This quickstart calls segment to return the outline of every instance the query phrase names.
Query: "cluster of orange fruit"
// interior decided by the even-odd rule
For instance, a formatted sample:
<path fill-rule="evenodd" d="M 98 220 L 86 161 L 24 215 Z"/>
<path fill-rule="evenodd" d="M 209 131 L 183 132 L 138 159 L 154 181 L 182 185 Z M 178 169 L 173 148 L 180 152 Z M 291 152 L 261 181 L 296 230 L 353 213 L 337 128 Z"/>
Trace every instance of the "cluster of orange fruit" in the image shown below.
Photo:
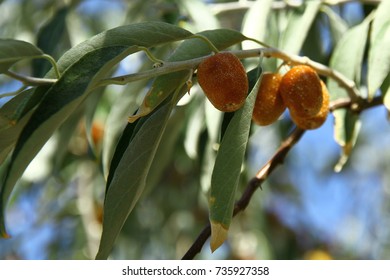
<path fill-rule="evenodd" d="M 288 107 L 292 121 L 301 129 L 315 129 L 321 126 L 326 120 L 329 110 L 329 95 L 325 85 L 319 77 L 315 70 L 308 66 L 304 65 L 299 65 L 292 68 L 284 75 L 277 73 L 263 73 L 254 107 L 252 119 L 257 125 L 269 125 L 276 121 Z M 198 81 L 205 94 L 211 103 L 219 110 L 225 112 L 230 112 L 235 111 L 242 107 L 247 96 L 249 86 L 245 68 L 237 57 L 230 53 L 217 53 L 203 61 L 199 66 L 197 72 Z"/>

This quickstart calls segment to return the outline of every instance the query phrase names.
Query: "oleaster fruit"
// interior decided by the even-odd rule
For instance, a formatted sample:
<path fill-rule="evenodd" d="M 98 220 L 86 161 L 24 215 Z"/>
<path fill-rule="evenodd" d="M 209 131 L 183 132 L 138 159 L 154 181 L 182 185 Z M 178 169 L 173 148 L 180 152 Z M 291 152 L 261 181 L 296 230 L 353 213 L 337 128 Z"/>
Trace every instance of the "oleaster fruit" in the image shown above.
<path fill-rule="evenodd" d="M 300 118 L 308 118 L 316 116 L 322 107 L 323 101 L 322 89 L 319 77 L 315 70 L 308 66 L 304 65 L 300 65 L 292 68 L 284 75 L 281 81 L 279 90 L 285 104 L 293 115 Z"/>
<path fill-rule="evenodd" d="M 241 62 L 234 54 L 227 52 L 222 52 L 211 56 L 203 61 L 199 66 L 197 70 L 197 78 L 200 86 L 203 90 L 208 99 L 213 105 L 217 109 L 224 112 L 230 112 L 235 111 L 242 107 L 245 102 L 248 92 L 249 85 L 248 84 L 248 80 L 245 69 Z"/>
<path fill-rule="evenodd" d="M 278 73 L 268 73 L 263 74 L 256 99 L 253 112 L 252 119 L 256 124 L 263 126 L 271 124 L 277 120 L 281 115 L 285 111 L 286 107 L 280 94 L 279 89 L 280 83 L 282 79 L 282 75 Z"/>
<path fill-rule="evenodd" d="M 306 130 L 319 128 L 326 120 L 327 116 L 329 112 L 329 94 L 327 89 L 325 83 L 321 81 L 322 92 L 322 96 L 323 100 L 322 105 L 319 111 L 315 116 L 311 117 L 302 118 L 295 115 L 294 111 L 290 111 L 291 115 L 291 118 L 296 125 L 300 128 Z"/>

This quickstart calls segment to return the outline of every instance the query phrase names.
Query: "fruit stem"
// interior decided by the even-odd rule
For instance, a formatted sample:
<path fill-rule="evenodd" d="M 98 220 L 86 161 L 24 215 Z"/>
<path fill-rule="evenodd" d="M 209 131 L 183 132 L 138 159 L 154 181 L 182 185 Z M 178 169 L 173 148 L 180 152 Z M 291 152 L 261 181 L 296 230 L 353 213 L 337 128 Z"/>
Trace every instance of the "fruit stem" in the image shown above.
<path fill-rule="evenodd" d="M 202 40 L 208 44 L 211 49 L 214 53 L 218 53 L 219 51 L 217 47 L 206 37 L 202 35 L 198 34 L 195 34 L 189 38 L 197 38 Z"/>
<path fill-rule="evenodd" d="M 55 74 L 58 80 L 61 76 L 61 75 L 56 62 L 54 58 L 51 56 L 47 54 L 44 54 L 40 57 L 47 60 L 51 63 L 51 64 L 54 70 Z"/>
<path fill-rule="evenodd" d="M 143 51 L 151 61 L 155 63 L 154 68 L 157 68 L 163 66 L 165 62 L 164 61 L 159 59 L 154 56 L 148 48 L 140 46 L 138 46 L 139 50 Z"/>

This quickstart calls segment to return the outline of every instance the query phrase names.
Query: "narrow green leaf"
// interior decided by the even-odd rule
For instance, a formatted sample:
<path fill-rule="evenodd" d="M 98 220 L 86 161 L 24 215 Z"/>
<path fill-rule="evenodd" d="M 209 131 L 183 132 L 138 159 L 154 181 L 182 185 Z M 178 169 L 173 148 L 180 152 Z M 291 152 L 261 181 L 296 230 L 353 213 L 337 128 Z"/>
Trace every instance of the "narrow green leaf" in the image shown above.
<path fill-rule="evenodd" d="M 33 111 L 32 109 L 28 111 L 24 112 L 26 101 L 30 99 L 33 89 L 27 89 L 11 99 L 0 108 L 0 164 L 2 164 L 15 145 L 20 133 L 30 117 L 31 117 Z M 23 114 L 21 113 L 23 110 Z"/>
<path fill-rule="evenodd" d="M 143 90 L 145 87 L 147 81 L 143 80 L 126 85 L 123 91 L 115 100 L 111 107 L 110 112 L 105 123 L 102 152 L 102 157 L 103 169 L 105 177 L 107 177 L 109 173 L 110 166 L 115 150 L 120 138 L 123 131 L 124 131 L 125 127 L 129 125 L 124 116 L 128 116 L 133 114 L 138 109 L 139 105 L 139 96 L 144 93 Z"/>
<path fill-rule="evenodd" d="M 361 69 L 368 32 L 369 26 L 369 21 L 365 20 L 360 24 L 348 30 L 336 46 L 330 61 L 330 67 L 340 72 L 350 79 L 355 81 L 359 85 L 361 78 Z M 334 100 L 338 98 L 347 96 L 345 90 L 338 86 L 339 85 L 330 78 L 328 84 L 329 91 L 331 94 L 331 100 Z"/>
<path fill-rule="evenodd" d="M 9 39 L 0 39 L 0 74 L 8 70 L 12 65 L 21 60 L 29 58 L 35 58 L 44 54 L 40 49 L 29 43 L 24 41 Z"/>
<path fill-rule="evenodd" d="M 390 86 L 384 94 L 384 97 L 383 102 L 387 110 L 390 111 Z"/>
<path fill-rule="evenodd" d="M 16 182 L 21 176 L 28 165 L 36 155 L 53 133 L 74 110 L 78 107 L 85 97 L 83 95 L 89 84 L 89 82 L 106 62 L 125 50 L 125 46 L 115 48 L 103 48 L 97 51 L 88 53 L 84 56 L 64 73 L 57 83 L 52 86 L 22 131 L 15 148 L 1 191 L 1 208 L 4 212 L 5 205 L 12 190 Z M 3 217 L 0 217 L 0 232 L 5 231 Z"/>
<path fill-rule="evenodd" d="M 137 202 L 145 187 L 148 173 L 158 146 L 174 104 L 174 100 L 165 104 L 151 115 L 147 119 L 139 129 L 124 152 L 116 168 L 106 194 L 104 207 L 103 230 L 99 248 L 96 259 L 107 259 L 118 236 L 127 218 Z"/>
<path fill-rule="evenodd" d="M 383 83 L 381 87 L 381 91 L 383 99 L 383 103 L 387 110 L 390 112 L 390 72 L 387 77 Z"/>
<path fill-rule="evenodd" d="M 390 1 L 386 0 L 380 2 L 375 12 L 375 17 L 372 23 L 372 28 L 371 32 L 372 38 L 376 38 L 381 35 L 379 35 L 381 28 L 386 25 L 390 22 L 390 18 L 388 14 L 390 9 Z"/>
<path fill-rule="evenodd" d="M 147 48 L 167 43 L 185 39 L 191 36 L 192 33 L 177 26 L 162 22 L 142 22 L 118 27 L 105 31 L 94 36 L 88 40 L 76 46 L 68 51 L 59 59 L 58 64 L 60 72 L 64 71 L 74 63 L 78 61 L 84 54 L 100 48 L 107 47 L 126 46 L 130 48 L 127 53 L 128 56 L 132 53 L 140 51 L 138 46 L 147 47 Z M 52 70 L 47 77 L 54 77 L 54 73 Z"/>
<path fill-rule="evenodd" d="M 159 160 L 154 160 L 151 165 L 148 174 L 146 182 L 146 189 L 143 196 L 146 196 L 154 188 L 163 174 L 166 170 L 167 166 L 172 159 L 177 145 L 178 138 L 183 127 L 185 123 L 183 120 L 185 116 L 186 110 L 188 108 L 182 106 L 177 108 L 172 113 L 169 119 L 164 132 L 161 139 L 161 143 L 158 147 L 155 158 Z"/>
<path fill-rule="evenodd" d="M 342 147 L 342 153 L 339 160 L 334 168 L 335 172 L 340 172 L 346 163 L 348 159 L 357 140 L 360 130 L 361 126 L 361 122 L 358 115 L 346 109 L 339 109 L 334 112 L 335 121 L 334 128 L 334 137 L 339 145 Z"/>
<path fill-rule="evenodd" d="M 153 83 L 151 89 L 146 96 L 137 114 L 129 118 L 129 121 L 134 121 L 138 118 L 146 115 L 153 111 L 163 100 L 173 92 L 179 82 L 184 78 L 189 78 L 190 69 L 172 73 L 157 77 Z M 168 60 L 169 61 L 183 61 L 207 55 L 212 52 L 209 45 L 202 40 L 197 38 L 193 38 L 185 41 L 179 46 Z M 241 42 L 247 38 L 241 34 L 241 33 L 233 30 L 225 29 L 219 29 L 215 30 L 211 30 L 197 33 L 206 37 L 220 50 L 222 50 Z"/>
<path fill-rule="evenodd" d="M 67 52 L 59 61 L 59 68 L 63 75 L 48 91 L 43 93 L 43 99 L 23 130 L 18 140 L 2 185 L 0 192 L 0 234 L 5 236 L 4 211 L 6 203 L 16 182 L 21 176 L 28 165 L 52 134 L 64 121 L 85 99 L 91 91 L 98 80 L 102 77 L 117 63 L 127 55 L 139 51 L 138 46 L 149 47 L 182 39 L 192 35 L 188 31 L 172 25 L 154 22 L 156 23 L 142 23 L 115 28 L 97 35 Z M 48 76 L 54 74 L 49 72 Z"/>
<path fill-rule="evenodd" d="M 384 81 L 390 71 L 390 19 L 388 14 L 390 9 L 390 1 L 382 1 L 378 7 L 372 25 L 370 41 L 370 47 L 368 55 L 368 71 L 367 75 L 368 91 L 368 98 L 372 99 L 379 88 Z"/>
<path fill-rule="evenodd" d="M 70 8 L 66 6 L 57 10 L 49 21 L 44 24 L 40 29 L 37 36 L 37 45 L 43 52 L 52 56 L 54 55 L 57 48 L 61 41 L 66 29 L 66 17 Z M 51 67 L 51 64 L 46 60 L 34 60 L 32 64 L 33 68 L 32 69 L 33 76 L 40 77 L 44 76 Z"/>
<path fill-rule="evenodd" d="M 272 11 L 272 6 L 273 0 L 257 0 L 251 7 L 247 12 L 244 18 L 242 25 L 242 32 L 245 36 L 253 38 L 263 42 L 266 38 L 267 40 L 265 43 L 269 43 L 266 36 L 268 34 L 269 26 L 269 16 Z M 259 47 L 257 43 L 250 41 L 244 41 L 242 45 L 244 49 L 258 48 Z"/>
<path fill-rule="evenodd" d="M 0 108 L 0 133 L 2 133 L 2 130 L 11 127 L 15 124 L 17 123 L 21 116 L 21 112 L 25 109 L 24 107 L 27 100 L 29 100 L 34 90 L 32 89 L 28 89 L 21 92 L 17 95 L 15 96 L 6 103 Z"/>
<path fill-rule="evenodd" d="M 213 228 L 228 230 L 230 225 L 234 208 L 236 190 L 238 186 L 242 164 L 248 140 L 254 103 L 260 81 L 258 81 L 248 96 L 245 104 L 240 110 L 236 111 L 225 132 L 220 145 L 215 163 L 211 180 L 211 185 L 209 201 L 210 214 L 209 215 L 210 221 L 214 226 Z M 218 238 L 227 235 L 220 232 L 211 232 L 211 245 L 222 244 Z M 212 250 L 216 250 L 216 246 L 213 246 Z"/>
<path fill-rule="evenodd" d="M 31 116 L 33 112 L 34 111 L 31 111 L 26 114 L 19 120 L 10 126 L 5 129 L 1 131 L 0 144 L 0 165 L 2 164 L 14 147 L 21 132 L 24 127 Z"/>
<path fill-rule="evenodd" d="M 177 3 L 191 18 L 196 28 L 196 31 L 199 31 L 209 29 L 216 29 L 220 27 L 218 21 L 209 8 L 202 0 L 187 0 L 185 1 L 178 1 Z"/>
<path fill-rule="evenodd" d="M 203 102 L 201 103 L 196 100 L 191 103 L 196 105 L 190 112 L 191 117 L 189 117 L 188 124 L 186 125 L 186 129 L 184 143 L 184 148 L 187 154 L 191 159 L 195 159 L 199 156 L 198 151 L 199 140 L 201 135 L 205 128 L 205 120 L 204 122 L 205 111 L 203 106 Z M 204 101 L 202 98 L 200 101 Z"/>
<path fill-rule="evenodd" d="M 284 51 L 291 53 L 298 54 L 302 47 L 311 26 L 318 12 L 321 5 L 321 1 L 306 1 L 304 5 L 301 7 L 296 8 L 291 11 L 288 21 L 286 29 L 283 33 L 281 40 L 280 48 Z"/>
<path fill-rule="evenodd" d="M 370 20 L 366 19 L 365 21 L 347 31 L 344 36 L 339 42 L 336 47 L 330 61 L 330 67 L 340 72 L 350 79 L 355 81 L 359 86 L 361 77 L 361 70 L 362 64 L 369 26 Z M 335 140 L 342 148 L 342 154 L 339 162 L 336 167 L 336 171 L 340 171 L 342 167 L 346 162 L 351 152 L 358 135 L 359 127 L 358 118 L 350 112 L 345 109 L 339 109 L 333 112 L 335 118 L 334 135 Z M 337 83 L 330 79 L 329 79 L 327 84 L 330 94 L 331 100 L 335 100 L 339 98 L 347 97 L 347 93 Z"/>
<path fill-rule="evenodd" d="M 344 34 L 348 29 L 348 25 L 345 21 L 345 20 L 340 17 L 333 9 L 326 5 L 321 6 L 321 11 L 325 13 L 328 17 L 329 21 L 329 26 L 331 34 L 332 39 L 334 44 L 337 44 L 339 41 L 344 35 Z"/>

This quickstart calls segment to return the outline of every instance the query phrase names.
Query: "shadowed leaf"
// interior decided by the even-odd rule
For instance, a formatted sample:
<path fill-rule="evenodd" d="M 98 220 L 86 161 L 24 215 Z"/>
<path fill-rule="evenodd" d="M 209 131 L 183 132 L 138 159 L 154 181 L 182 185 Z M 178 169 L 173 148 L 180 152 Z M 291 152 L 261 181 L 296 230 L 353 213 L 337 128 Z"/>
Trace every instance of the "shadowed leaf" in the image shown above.
<path fill-rule="evenodd" d="M 21 60 L 29 58 L 35 58 L 40 56 L 44 53 L 40 49 L 29 43 L 24 41 L 9 39 L 0 39 L 0 73 L 3 73 L 9 69 L 12 65 Z"/>
<path fill-rule="evenodd" d="M 58 127 L 78 108 L 92 90 L 95 84 L 115 65 L 126 56 L 139 50 L 138 46 L 149 47 L 182 39 L 192 35 L 188 31 L 169 24 L 150 22 L 123 26 L 109 30 L 95 36 L 65 53 L 58 63 L 58 67 L 63 74 L 59 80 L 43 94 L 43 99 L 24 128 L 17 142 L 0 191 L 0 233 L 5 233 L 4 209 L 10 195 L 15 184 L 31 161 Z M 51 72 L 47 76 L 55 74 Z"/>
<path fill-rule="evenodd" d="M 340 72 L 350 79 L 354 81 L 359 85 L 363 58 L 369 26 L 369 20 L 365 20 L 360 24 L 350 29 L 338 43 L 331 58 L 330 67 Z M 357 116 L 346 109 L 342 108 L 334 111 L 333 114 L 335 118 L 334 133 L 335 141 L 341 146 L 342 150 L 341 158 L 335 168 L 336 171 L 341 171 L 342 167 L 346 163 L 349 156 L 356 141 L 360 127 Z M 334 81 L 329 78 L 327 86 L 331 95 L 331 100 L 335 100 L 339 98 L 347 97 L 347 92 Z"/>
<path fill-rule="evenodd" d="M 209 213 L 210 222 L 216 230 L 212 231 L 211 240 L 213 245 L 212 250 L 214 250 L 223 243 L 221 237 L 228 235 L 223 232 L 228 231 L 232 218 L 235 200 L 235 196 L 240 176 L 242 164 L 248 140 L 254 103 L 260 82 L 258 81 L 247 98 L 246 102 L 242 108 L 235 112 L 227 127 L 221 142 L 216 159 L 211 180 L 211 186 L 209 200 L 210 215 Z"/>
<path fill-rule="evenodd" d="M 373 21 L 371 30 L 370 47 L 368 57 L 368 71 L 367 75 L 368 91 L 368 98 L 372 99 L 379 88 L 386 78 L 390 71 L 390 20 L 389 15 L 390 5 L 390 1 L 382 1 L 378 7 Z"/>

